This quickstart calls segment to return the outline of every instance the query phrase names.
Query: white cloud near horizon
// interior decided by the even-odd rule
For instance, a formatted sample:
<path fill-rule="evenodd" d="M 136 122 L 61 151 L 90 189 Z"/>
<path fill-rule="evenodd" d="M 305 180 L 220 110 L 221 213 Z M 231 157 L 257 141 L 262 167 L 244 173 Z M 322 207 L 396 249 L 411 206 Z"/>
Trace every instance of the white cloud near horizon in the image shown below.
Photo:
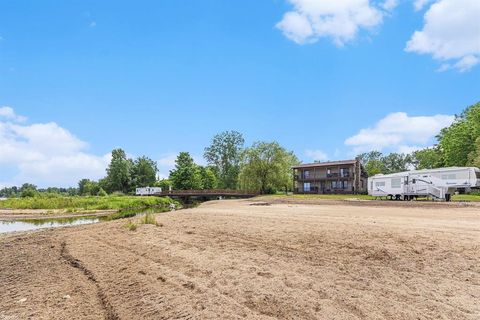
<path fill-rule="evenodd" d="M 326 161 L 329 159 L 327 153 L 321 150 L 312 150 L 310 149 L 305 151 L 305 155 L 309 158 L 315 161 Z"/>
<path fill-rule="evenodd" d="M 52 186 L 66 187 L 75 186 L 80 179 L 87 178 L 96 180 L 104 176 L 106 167 L 110 160 L 110 154 L 99 156 L 91 154 L 86 151 L 88 144 L 54 122 L 30 124 L 25 124 L 26 118 L 15 114 L 14 110 L 9 107 L 1 107 L 0 112 L 0 166 L 15 168 L 15 173 L 1 184 L 8 185 L 19 185 L 26 182 L 32 183 L 41 187 Z"/>
<path fill-rule="evenodd" d="M 462 72 L 470 70 L 471 68 L 480 63 L 480 25 L 479 21 L 480 13 L 480 0 L 437 0 L 430 7 L 424 15 L 424 27 L 419 31 L 415 31 L 406 46 L 405 51 L 421 54 L 429 54 L 442 63 L 438 71 L 443 71 L 451 69 L 456 69 Z M 430 1 L 424 1 L 418 0 L 414 3 L 416 9 L 420 10 L 424 6 Z"/>
<path fill-rule="evenodd" d="M 341 46 L 355 39 L 361 30 L 371 30 L 380 25 L 383 21 L 383 17 L 386 15 L 398 5 L 398 0 L 388 0 L 381 2 L 376 2 L 368 0 L 339 0 L 335 1 L 327 0 L 287 0 L 293 6 L 293 10 L 286 12 L 281 20 L 276 26 L 289 39 L 299 44 L 312 43 L 316 42 L 321 38 L 331 38 L 337 46 Z"/>
<path fill-rule="evenodd" d="M 433 144 L 433 140 L 440 130 L 448 126 L 453 123 L 455 116 L 451 115 L 415 116 L 410 116 L 403 112 L 392 113 L 380 120 L 372 127 L 362 129 L 355 135 L 345 140 L 345 145 L 352 147 L 355 154 L 374 150 L 381 151 L 408 153 Z"/>

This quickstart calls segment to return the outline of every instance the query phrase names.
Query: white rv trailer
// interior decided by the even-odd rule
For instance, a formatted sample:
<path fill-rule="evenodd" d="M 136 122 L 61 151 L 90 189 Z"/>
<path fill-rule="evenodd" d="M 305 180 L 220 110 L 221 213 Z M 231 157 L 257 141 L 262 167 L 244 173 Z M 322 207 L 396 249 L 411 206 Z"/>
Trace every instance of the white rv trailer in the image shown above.
<path fill-rule="evenodd" d="M 139 196 L 148 196 L 153 195 L 157 193 L 161 193 L 162 192 L 162 188 L 158 187 L 146 187 L 144 188 L 136 188 L 136 195 Z"/>
<path fill-rule="evenodd" d="M 420 197 L 429 197 L 435 200 L 444 200 L 449 201 L 452 194 L 459 189 L 468 189 L 480 187 L 480 169 L 473 167 L 450 167 L 446 168 L 416 170 L 385 175 L 379 174 L 368 178 L 368 194 L 375 197 L 388 197 L 392 199 L 402 200 L 411 200 Z"/>

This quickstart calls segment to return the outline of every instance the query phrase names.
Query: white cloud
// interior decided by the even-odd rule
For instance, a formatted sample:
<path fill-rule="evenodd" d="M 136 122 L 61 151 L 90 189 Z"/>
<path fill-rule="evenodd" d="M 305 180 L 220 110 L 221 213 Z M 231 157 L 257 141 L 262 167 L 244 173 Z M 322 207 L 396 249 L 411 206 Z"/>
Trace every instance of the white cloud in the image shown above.
<path fill-rule="evenodd" d="M 414 3 L 414 7 L 416 11 L 420 11 L 421 10 L 428 4 L 436 0 L 415 0 Z"/>
<path fill-rule="evenodd" d="M 19 120 L 25 121 L 24 117 L 17 116 L 11 107 L 5 110 L 5 106 L 0 116 L 0 165 L 14 168 L 16 172 L 11 174 L 3 184 L 16 185 L 28 182 L 43 186 L 74 186 L 82 178 L 98 179 L 104 176 L 106 167 L 110 159 L 110 155 L 98 156 L 90 154 L 85 151 L 88 145 L 54 122 L 31 124 L 17 124 Z"/>
<path fill-rule="evenodd" d="M 89 24 L 89 27 L 93 28 L 96 27 L 97 23 L 95 21 L 91 21 Z"/>
<path fill-rule="evenodd" d="M 398 0 L 386 0 L 381 6 L 382 8 L 388 11 L 390 11 L 397 7 L 398 5 Z"/>
<path fill-rule="evenodd" d="M 381 2 L 375 2 L 368 0 L 287 0 L 294 6 L 293 10 L 284 14 L 283 19 L 275 26 L 281 30 L 287 38 L 299 44 L 317 42 L 319 38 L 326 37 L 332 38 L 336 45 L 341 46 L 350 41 L 354 40 L 361 29 L 365 29 L 370 30 L 378 26 L 382 23 L 384 15 L 390 10 L 394 8 L 397 4 L 397 0 L 388 0 Z"/>
<path fill-rule="evenodd" d="M 3 119 L 12 121 L 17 122 L 24 122 L 28 119 L 26 117 L 18 115 L 14 112 L 13 108 L 6 106 L 2 106 L 4 107 L 0 107 L 0 121 L 3 117 Z"/>
<path fill-rule="evenodd" d="M 345 144 L 354 148 L 354 153 L 366 152 L 374 150 L 381 151 L 408 152 L 433 143 L 433 138 L 439 133 L 441 129 L 448 126 L 453 122 L 455 117 L 451 115 L 417 116 L 408 116 L 405 112 L 391 113 L 376 123 L 373 127 L 362 129 L 355 135 L 346 140 Z"/>
<path fill-rule="evenodd" d="M 175 161 L 177 157 L 177 153 L 171 153 L 163 155 L 158 161 L 157 159 L 157 164 L 159 172 L 158 175 L 161 179 L 168 178 L 170 170 L 172 170 L 175 166 Z"/>
<path fill-rule="evenodd" d="M 305 153 L 305 155 L 313 160 L 317 161 L 326 161 L 328 160 L 328 156 L 324 151 L 320 150 L 306 150 Z"/>
<path fill-rule="evenodd" d="M 434 59 L 444 62 L 438 71 L 442 71 L 455 68 L 461 71 L 467 71 L 480 62 L 480 25 L 479 21 L 480 13 L 480 1 L 476 0 L 439 0 L 432 4 L 425 14 L 423 30 L 415 31 L 405 48 L 406 52 L 414 52 L 420 54 L 431 54 Z"/>

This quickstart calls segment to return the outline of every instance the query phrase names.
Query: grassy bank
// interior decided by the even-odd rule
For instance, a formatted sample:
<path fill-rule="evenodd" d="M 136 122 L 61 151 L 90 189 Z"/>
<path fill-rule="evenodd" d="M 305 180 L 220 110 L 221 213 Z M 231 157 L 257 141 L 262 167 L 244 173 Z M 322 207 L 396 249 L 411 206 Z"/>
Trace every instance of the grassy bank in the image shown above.
<path fill-rule="evenodd" d="M 149 197 L 123 196 L 108 196 L 104 197 L 90 196 L 83 197 L 79 196 L 65 197 L 67 196 L 59 196 L 51 197 L 37 196 L 29 198 L 12 198 L 0 202 L 0 209 L 50 209 L 48 210 L 62 209 L 70 212 L 90 210 L 121 210 L 133 208 L 169 207 L 174 201 L 169 198 Z"/>

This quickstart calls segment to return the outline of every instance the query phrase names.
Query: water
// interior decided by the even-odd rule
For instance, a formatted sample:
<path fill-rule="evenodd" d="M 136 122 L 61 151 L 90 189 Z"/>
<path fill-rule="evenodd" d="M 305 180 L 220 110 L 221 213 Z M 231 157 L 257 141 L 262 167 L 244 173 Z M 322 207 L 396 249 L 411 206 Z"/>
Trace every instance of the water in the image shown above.
<path fill-rule="evenodd" d="M 5 220 L 0 220 L 0 233 L 14 232 L 19 231 L 28 231 L 47 228 L 54 228 L 90 224 L 106 221 L 133 217 L 149 213 L 156 213 L 168 211 L 166 208 L 141 208 L 136 209 L 129 209 L 120 211 L 107 216 L 99 216 L 58 218 L 38 219 Z"/>
<path fill-rule="evenodd" d="M 100 222 L 104 217 L 72 217 L 70 218 L 63 218 L 41 219 L 33 219 L 11 220 L 8 221 L 4 220 L 0 220 L 0 233 L 3 233 L 19 231 L 27 231 L 48 228 L 56 228 L 60 227 L 80 225 L 96 223 Z"/>

